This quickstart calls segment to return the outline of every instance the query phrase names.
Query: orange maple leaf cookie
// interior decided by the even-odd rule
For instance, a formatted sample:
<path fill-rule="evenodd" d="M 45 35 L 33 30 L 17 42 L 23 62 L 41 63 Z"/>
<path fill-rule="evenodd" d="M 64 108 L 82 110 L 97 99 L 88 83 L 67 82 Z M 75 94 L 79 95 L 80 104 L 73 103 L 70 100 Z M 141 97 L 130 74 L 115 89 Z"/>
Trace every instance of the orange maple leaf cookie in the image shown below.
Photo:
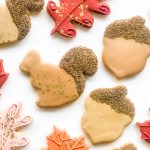
<path fill-rule="evenodd" d="M 6 0 L 6 5 L 4 5 L 0 4 L 0 45 L 2 44 L 11 43 L 22 39 L 26 36 L 29 31 L 31 26 L 30 15 L 32 13 L 37 13 L 41 11 L 43 7 L 44 3 L 44 0 Z"/>
<path fill-rule="evenodd" d="M 143 70 L 145 66 L 147 58 L 150 56 L 150 31 L 145 25 L 145 19 L 139 16 L 137 16 L 130 19 L 124 20 L 119 20 L 112 23 L 107 27 L 105 32 L 104 35 L 104 48 L 102 56 L 104 64 L 117 78 L 122 78 L 130 76 L 138 73 Z"/>
<path fill-rule="evenodd" d="M 118 87 L 110 88 L 103 88 L 97 89 L 91 92 L 89 97 L 86 102 L 85 106 L 85 110 L 82 118 L 81 125 L 83 129 L 89 137 L 92 143 L 95 144 L 106 142 L 108 142 L 116 140 L 123 132 L 125 127 L 129 124 L 130 124 L 133 119 L 135 113 L 135 109 L 133 103 L 126 97 L 127 93 L 127 91 L 126 87 L 122 86 L 116 86 Z"/>
<path fill-rule="evenodd" d="M 71 138 L 65 130 L 61 130 L 55 127 L 54 126 L 54 130 L 47 138 L 47 140 L 48 148 L 44 148 L 40 150 L 88 150 L 88 146 L 86 145 L 83 137 L 79 138 Z"/>
<path fill-rule="evenodd" d="M 73 48 L 65 54 L 60 63 L 60 66 L 54 66 L 54 65 L 42 62 L 42 61 L 38 52 L 33 50 L 28 52 L 26 56 L 24 58 L 20 65 L 20 69 L 24 72 L 28 73 L 29 74 L 31 78 L 31 85 L 37 89 L 39 94 L 39 98 L 37 102 L 37 105 L 43 107 L 52 107 L 64 105 L 73 101 L 77 99 L 82 93 L 84 89 L 86 80 L 86 75 L 91 76 L 95 74 L 97 70 L 97 58 L 93 51 L 91 49 L 84 47 L 77 47 Z"/>

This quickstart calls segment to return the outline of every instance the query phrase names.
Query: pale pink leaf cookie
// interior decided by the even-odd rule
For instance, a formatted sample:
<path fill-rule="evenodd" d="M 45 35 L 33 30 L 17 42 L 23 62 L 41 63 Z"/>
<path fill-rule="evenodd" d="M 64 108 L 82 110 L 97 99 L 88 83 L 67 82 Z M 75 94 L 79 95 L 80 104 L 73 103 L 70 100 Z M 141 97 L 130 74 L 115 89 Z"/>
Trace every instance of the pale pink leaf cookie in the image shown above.
<path fill-rule="evenodd" d="M 21 118 L 19 114 L 21 109 L 21 105 L 20 103 L 18 104 L 13 104 L 8 110 L 3 113 L 2 114 L 0 118 L 0 149 L 3 150 L 8 150 L 18 148 L 24 146 L 28 143 L 28 139 L 21 133 L 17 132 L 18 129 L 27 125 L 31 123 L 32 120 L 30 116 L 26 116 L 22 118 Z"/>

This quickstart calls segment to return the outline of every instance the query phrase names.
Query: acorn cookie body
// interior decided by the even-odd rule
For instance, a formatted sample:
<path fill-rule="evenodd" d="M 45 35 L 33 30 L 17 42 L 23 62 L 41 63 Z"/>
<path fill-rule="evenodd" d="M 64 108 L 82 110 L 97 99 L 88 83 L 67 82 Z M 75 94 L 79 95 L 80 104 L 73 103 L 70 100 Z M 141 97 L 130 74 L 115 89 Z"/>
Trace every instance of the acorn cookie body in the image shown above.
<path fill-rule="evenodd" d="M 0 45 L 3 44 L 11 43 L 22 39 L 26 36 L 29 31 L 31 26 L 30 13 L 37 13 L 41 11 L 43 7 L 44 3 L 44 1 L 42 0 L 36 0 L 38 1 L 30 0 L 6 0 L 6 4 L 5 5 L 1 5 L 0 3 Z"/>
<path fill-rule="evenodd" d="M 138 16 L 127 20 L 119 20 L 114 22 L 107 27 L 104 36 L 104 48 L 102 56 L 105 66 L 118 78 L 122 78 L 130 76 L 136 74 L 141 71 L 144 67 L 146 63 L 147 58 L 150 54 L 150 30 L 146 27 L 145 26 L 145 21 L 142 17 Z"/>
<path fill-rule="evenodd" d="M 71 102 L 77 99 L 82 93 L 84 89 L 85 83 L 85 79 L 84 75 L 94 75 L 97 69 L 97 59 L 95 55 L 92 50 L 88 49 L 89 48 L 76 47 L 67 52 L 62 59 L 60 63 L 60 67 L 45 63 L 43 63 L 37 51 L 30 51 L 25 57 L 21 63 L 20 68 L 23 72 L 25 72 L 29 74 L 31 78 L 31 85 L 37 89 L 39 94 L 39 98 L 37 102 L 37 105 L 43 107 L 51 107 L 60 106 Z M 93 64 L 92 66 L 88 65 L 89 63 Z"/>
<path fill-rule="evenodd" d="M 113 141 L 115 140 L 123 133 L 125 126 L 127 126 L 132 120 L 133 119 L 135 110 L 134 111 L 134 106 L 126 97 L 127 93 L 127 89 L 126 88 L 122 86 L 117 86 L 119 87 L 104 89 L 99 89 L 92 91 L 86 103 L 85 107 L 85 111 L 82 118 L 82 122 L 81 124 L 83 129 L 89 137 L 93 144 L 97 144 L 100 143 Z"/>

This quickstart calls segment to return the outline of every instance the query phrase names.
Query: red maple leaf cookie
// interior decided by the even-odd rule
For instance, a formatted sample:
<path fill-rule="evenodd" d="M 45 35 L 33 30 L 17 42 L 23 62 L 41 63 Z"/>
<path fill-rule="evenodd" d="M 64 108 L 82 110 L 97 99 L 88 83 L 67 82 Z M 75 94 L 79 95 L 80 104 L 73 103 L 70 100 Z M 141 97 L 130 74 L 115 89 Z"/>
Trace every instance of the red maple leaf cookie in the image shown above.
<path fill-rule="evenodd" d="M 7 73 L 5 73 L 3 65 L 3 60 L 0 59 L 0 89 L 2 87 L 4 83 L 7 79 L 9 74 Z"/>
<path fill-rule="evenodd" d="M 150 143 L 150 120 L 148 120 L 142 123 L 137 123 L 137 127 L 138 125 L 140 127 L 141 137 L 141 138 L 149 143 Z M 150 109 L 149 108 L 149 110 L 150 110 Z"/>
<path fill-rule="evenodd" d="M 61 35 L 72 38 L 72 37 L 76 36 L 76 30 L 75 26 L 70 22 L 73 21 L 74 21 L 88 28 L 92 27 L 94 20 L 94 19 L 92 15 L 89 11 L 91 11 L 102 14 L 107 15 L 110 13 L 110 9 L 108 5 L 104 3 L 99 3 L 98 0 L 60 0 L 60 5 L 58 8 L 56 5 L 52 0 L 49 0 L 47 7 L 47 10 L 49 14 L 55 21 L 55 26 L 51 33 L 52 34 L 56 32 L 59 32 Z"/>

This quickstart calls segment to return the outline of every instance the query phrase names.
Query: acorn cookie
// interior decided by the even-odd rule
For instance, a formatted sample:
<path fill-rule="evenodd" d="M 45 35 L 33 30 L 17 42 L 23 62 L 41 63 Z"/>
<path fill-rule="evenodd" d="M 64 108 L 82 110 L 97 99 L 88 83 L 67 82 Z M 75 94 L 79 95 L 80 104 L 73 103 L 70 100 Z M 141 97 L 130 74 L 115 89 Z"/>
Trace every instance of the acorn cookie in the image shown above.
<path fill-rule="evenodd" d="M 89 97 L 86 102 L 85 109 L 85 111 L 82 118 L 81 124 L 83 129 L 89 137 L 92 143 L 95 144 L 106 142 L 108 142 L 116 140 L 123 132 L 125 127 L 131 122 L 133 118 L 135 113 L 135 109 L 133 104 L 130 100 L 126 98 L 127 92 L 127 91 L 126 87 L 122 86 L 116 86 L 118 87 L 110 88 L 103 88 L 97 89 L 91 92 Z"/>
<path fill-rule="evenodd" d="M 117 78 L 122 78 L 130 76 L 139 73 L 145 66 L 147 58 L 150 54 L 150 31 L 145 25 L 145 19 L 139 16 L 137 16 L 127 20 L 119 20 L 114 22 L 107 27 L 105 32 L 104 35 L 104 48 L 102 56 L 104 64 Z"/>
<path fill-rule="evenodd" d="M 31 25 L 30 14 L 33 13 L 37 13 L 41 11 L 43 7 L 44 3 L 44 0 L 6 0 L 6 5 L 4 5 L 0 4 L 0 45 L 3 44 L 11 43 L 22 39 L 26 36 L 30 29 Z"/>
<path fill-rule="evenodd" d="M 129 143 L 125 145 L 120 148 L 112 149 L 115 150 L 137 150 L 137 148 L 131 143 Z"/>
<path fill-rule="evenodd" d="M 24 58 L 20 65 L 20 69 L 24 72 L 29 74 L 31 78 L 31 85 L 37 89 L 39 94 L 39 98 L 37 102 L 37 105 L 43 107 L 52 107 L 64 105 L 73 101 L 77 99 L 82 93 L 85 87 L 85 84 L 86 80 L 85 76 L 92 76 L 96 73 L 97 69 L 97 58 L 93 51 L 91 49 L 84 47 L 77 47 L 73 48 L 65 54 L 60 62 L 60 66 L 56 66 L 42 62 L 42 61 L 38 52 L 33 50 L 29 51 L 25 57 Z"/>

